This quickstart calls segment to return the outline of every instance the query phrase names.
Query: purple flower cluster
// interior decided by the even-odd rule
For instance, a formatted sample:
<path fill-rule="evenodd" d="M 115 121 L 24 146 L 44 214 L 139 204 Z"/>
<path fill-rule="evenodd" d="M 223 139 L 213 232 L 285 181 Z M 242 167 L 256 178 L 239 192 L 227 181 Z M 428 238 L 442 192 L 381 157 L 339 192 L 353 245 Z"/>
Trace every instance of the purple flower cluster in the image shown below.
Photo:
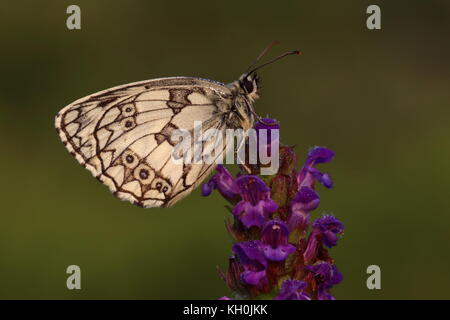
<path fill-rule="evenodd" d="M 344 230 L 344 225 L 332 215 L 325 215 L 318 218 L 311 224 L 310 219 L 311 212 L 319 206 L 320 198 L 315 189 L 317 182 L 328 188 L 332 188 L 333 184 L 329 174 L 323 173 L 316 168 L 317 164 L 330 162 L 334 156 L 334 152 L 324 147 L 315 147 L 310 150 L 301 169 L 296 169 L 297 157 L 292 147 L 280 146 L 280 165 L 277 174 L 270 176 L 258 176 L 259 168 L 255 167 L 246 168 L 245 174 L 240 173 L 235 177 L 222 165 L 217 166 L 217 172 L 202 188 L 203 195 L 208 196 L 215 188 L 232 206 L 230 210 L 233 218 L 227 221 L 226 226 L 234 241 L 227 271 L 221 272 L 221 276 L 236 297 L 252 299 L 271 296 L 277 300 L 329 300 L 334 299 L 330 292 L 331 288 L 342 281 L 342 276 L 328 253 L 328 249 L 336 245 Z M 278 122 L 271 119 L 264 119 L 254 127 L 260 129 L 269 129 L 269 134 L 263 137 L 269 141 L 258 141 L 258 143 L 266 143 L 270 147 L 271 139 L 270 128 L 279 128 Z"/>

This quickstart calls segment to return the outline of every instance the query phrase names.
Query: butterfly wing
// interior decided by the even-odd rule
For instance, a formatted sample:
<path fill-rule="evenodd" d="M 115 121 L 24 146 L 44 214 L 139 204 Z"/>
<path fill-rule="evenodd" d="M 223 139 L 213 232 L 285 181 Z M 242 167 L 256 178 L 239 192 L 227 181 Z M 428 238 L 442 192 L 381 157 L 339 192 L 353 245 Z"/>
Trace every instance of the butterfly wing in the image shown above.
<path fill-rule="evenodd" d="M 168 207 L 188 194 L 205 179 L 215 166 L 214 164 L 195 164 L 175 163 L 171 158 L 176 142 L 170 139 L 173 130 L 183 129 L 193 133 L 194 121 L 202 121 L 204 130 L 215 128 L 221 131 L 225 130 L 225 115 L 229 113 L 231 101 L 230 91 L 225 85 L 210 80 L 184 77 L 175 77 L 144 81 L 120 86 L 97 93 L 78 100 L 62 109 L 56 116 L 55 125 L 61 139 L 71 154 L 98 179 L 106 185 L 119 198 L 144 207 Z"/>

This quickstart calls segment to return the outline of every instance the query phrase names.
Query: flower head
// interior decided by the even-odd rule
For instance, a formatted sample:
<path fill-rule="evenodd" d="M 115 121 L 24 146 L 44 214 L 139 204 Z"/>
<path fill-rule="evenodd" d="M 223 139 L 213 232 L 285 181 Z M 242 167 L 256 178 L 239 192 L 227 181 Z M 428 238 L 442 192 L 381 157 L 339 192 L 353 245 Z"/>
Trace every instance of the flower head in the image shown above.
<path fill-rule="evenodd" d="M 242 199 L 233 209 L 233 214 L 238 217 L 245 227 L 249 228 L 253 226 L 261 227 L 267 220 L 269 215 L 278 209 L 278 205 L 270 197 L 270 189 L 259 177 L 252 175 L 245 175 L 236 179 L 236 181 L 240 195 Z"/>
<path fill-rule="evenodd" d="M 277 300 L 311 300 L 311 299 L 308 294 L 304 292 L 304 288 L 305 289 L 307 285 L 304 281 L 296 280 L 285 280 L 282 285 L 282 287 L 279 293 L 274 299 Z"/>
<path fill-rule="evenodd" d="M 312 273 L 319 286 L 320 286 L 324 289 L 329 289 L 335 285 L 340 283 L 343 278 L 342 274 L 338 271 L 337 267 L 327 262 L 320 262 L 310 266 L 306 266 L 305 268 Z"/>
<path fill-rule="evenodd" d="M 336 246 L 337 242 L 339 238 L 342 234 L 344 230 L 344 224 L 332 215 L 325 215 L 317 220 L 313 223 L 313 231 L 322 235 L 322 241 L 325 246 L 329 248 Z"/>
<path fill-rule="evenodd" d="M 226 219 L 226 227 L 235 242 L 232 248 L 233 254 L 229 259 L 229 265 L 226 273 L 219 270 L 219 274 L 233 293 L 233 297 L 255 299 L 264 298 L 276 290 L 275 300 L 335 300 L 330 291 L 332 287 L 342 281 L 342 275 L 337 269 L 327 249 L 336 245 L 344 230 L 344 225 L 333 216 L 326 215 L 316 220 L 311 226 L 309 214 L 319 206 L 320 198 L 315 189 L 316 181 L 328 188 L 332 188 L 332 181 L 329 175 L 320 171 L 315 167 L 317 164 L 330 162 L 335 153 L 327 148 L 317 147 L 310 150 L 302 168 L 297 172 L 297 157 L 292 147 L 283 146 L 279 147 L 279 125 L 274 119 L 263 119 L 255 125 L 257 142 L 260 159 L 254 163 L 250 163 L 240 166 L 241 172 L 235 178 L 221 164 L 217 168 L 217 172 L 202 188 L 203 195 L 208 195 L 216 188 L 232 205 L 233 220 Z M 262 170 L 269 168 L 263 158 L 275 150 L 279 152 L 273 160 L 277 161 L 276 172 Z M 246 153 L 245 160 L 252 160 L 251 155 Z M 221 300 L 231 299 L 225 295 Z"/>
<path fill-rule="evenodd" d="M 343 277 L 335 265 L 324 261 L 323 261 L 310 266 L 306 266 L 305 269 L 311 272 L 318 288 L 317 291 L 317 300 L 335 300 L 335 298 L 331 295 L 329 291 L 333 286 L 338 284 L 342 281 Z"/>
<path fill-rule="evenodd" d="M 217 189 L 223 197 L 229 200 L 237 199 L 239 191 L 235 179 L 227 169 L 223 165 L 219 165 L 216 167 L 217 173 L 212 176 L 208 182 L 202 185 L 202 192 L 203 196 L 209 196 L 213 189 Z"/>
<path fill-rule="evenodd" d="M 320 172 L 319 170 L 314 167 L 316 164 L 329 162 L 333 159 L 334 155 L 333 151 L 327 148 L 323 147 L 313 147 L 308 154 L 304 165 L 297 176 L 297 182 L 300 188 L 303 186 L 307 186 L 312 188 L 316 180 L 328 188 L 332 188 L 333 184 L 332 180 L 329 174 Z"/>
<path fill-rule="evenodd" d="M 243 282 L 249 285 L 259 285 L 266 278 L 266 274 L 267 262 L 262 252 L 260 245 L 260 241 L 256 240 L 252 240 L 254 241 L 249 241 L 237 243 L 233 246 L 232 250 L 236 254 L 241 265 L 243 266 L 244 270 L 241 274 L 241 278 Z"/>
<path fill-rule="evenodd" d="M 310 187 L 302 186 L 298 192 L 292 200 L 290 204 L 290 210 L 288 221 L 289 228 L 292 230 L 297 229 L 304 230 L 309 223 L 309 211 L 315 210 L 318 206 L 320 202 L 319 195 Z"/>
<path fill-rule="evenodd" d="M 301 187 L 297 194 L 295 196 L 292 201 L 292 206 L 295 207 L 294 210 L 298 210 L 309 211 L 315 210 L 318 206 L 320 202 L 320 198 L 318 194 L 311 188 L 307 187 L 303 186 L 305 187 Z"/>
<path fill-rule="evenodd" d="M 271 220 L 265 224 L 262 230 L 261 235 L 261 247 L 263 250 L 265 256 L 268 260 L 275 261 L 282 261 L 286 259 L 288 255 L 292 253 L 296 250 L 294 246 L 288 243 L 289 230 L 287 226 L 283 221 L 277 220 Z"/>

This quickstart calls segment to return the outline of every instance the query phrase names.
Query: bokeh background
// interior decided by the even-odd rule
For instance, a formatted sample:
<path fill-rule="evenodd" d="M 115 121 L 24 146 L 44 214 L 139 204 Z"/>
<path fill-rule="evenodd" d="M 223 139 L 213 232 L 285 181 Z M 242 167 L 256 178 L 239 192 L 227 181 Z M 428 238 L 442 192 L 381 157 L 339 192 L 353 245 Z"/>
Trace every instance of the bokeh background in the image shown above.
<path fill-rule="evenodd" d="M 204 77 L 226 82 L 236 79 L 266 44 L 275 39 L 282 42 L 271 55 L 294 49 L 303 50 L 304 56 L 288 58 L 261 71 L 264 84 L 263 97 L 254 105 L 261 116 L 269 115 L 281 121 L 283 143 L 296 145 L 301 161 L 310 146 L 325 145 L 335 150 L 337 157 L 324 170 L 331 173 L 335 181 L 334 190 L 319 189 L 323 200 L 315 216 L 325 212 L 333 213 L 346 224 L 345 238 L 331 252 L 344 275 L 344 282 L 333 290 L 338 299 L 450 299 L 450 187 L 450 42 L 450 4 L 446 1 L 257 1 L 45 1 L 11 1 L 0 10 L 0 165 L 2 169 L 0 188 L 0 298 L 49 299 L 215 299 L 229 292 L 216 273 L 216 265 L 226 267 L 231 245 L 222 223 L 227 214 L 224 200 L 216 194 L 204 199 L 198 190 L 171 209 L 142 209 L 116 199 L 69 155 L 54 130 L 54 116 L 61 108 L 80 97 L 119 84 L 166 76 L 184 75 Z M 368 4 L 378 4 L 382 11 L 382 31 L 369 31 L 365 25 Z M 66 27 L 66 7 L 78 3 L 82 13 L 82 30 L 70 32 Z M 66 287 L 66 267 L 72 264 L 80 265 L 82 272 L 82 290 L 69 291 Z M 366 267 L 372 264 L 380 265 L 382 272 L 382 289 L 371 291 L 366 288 Z"/>

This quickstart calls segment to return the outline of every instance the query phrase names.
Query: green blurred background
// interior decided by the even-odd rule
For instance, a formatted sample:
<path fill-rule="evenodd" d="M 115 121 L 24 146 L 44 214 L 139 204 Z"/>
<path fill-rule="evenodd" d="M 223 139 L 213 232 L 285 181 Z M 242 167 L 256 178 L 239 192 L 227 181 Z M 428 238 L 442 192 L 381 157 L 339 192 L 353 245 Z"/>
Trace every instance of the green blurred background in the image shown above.
<path fill-rule="evenodd" d="M 231 243 L 223 224 L 226 213 L 223 199 L 216 194 L 204 199 L 198 190 L 171 209 L 142 209 L 116 199 L 69 155 L 54 130 L 54 116 L 61 108 L 80 97 L 120 84 L 159 77 L 181 75 L 197 76 L 228 82 L 236 79 L 266 44 L 275 39 L 282 42 L 271 55 L 294 49 L 303 50 L 303 57 L 291 57 L 260 72 L 264 82 L 263 95 L 255 106 L 259 114 L 277 118 L 282 126 L 282 139 L 285 144 L 296 144 L 299 157 L 303 160 L 307 149 L 314 145 L 325 145 L 336 151 L 336 159 L 321 169 L 331 173 L 335 181 L 334 190 L 319 189 L 323 201 L 314 216 L 330 211 L 346 224 L 345 238 L 331 252 L 344 275 L 344 282 L 333 290 L 338 299 L 390 299 L 449 298 L 450 276 L 450 195 L 450 109 L 450 4 L 446 1 L 239 1 L 19 1 L 4 3 L 0 12 L 0 145 L 1 149 L 0 298 L 63 299 L 215 299 L 229 292 L 216 273 L 216 265 L 226 267 Z M 366 9 L 369 4 L 378 4 L 382 11 L 382 31 L 370 31 L 365 27 Z M 82 13 L 82 30 L 70 32 L 66 27 L 66 7 L 78 3 Z M 66 287 L 66 267 L 72 264 L 80 265 L 82 272 L 82 290 L 69 291 Z M 382 289 L 371 291 L 366 288 L 366 267 L 372 264 L 380 265 L 382 272 Z"/>

